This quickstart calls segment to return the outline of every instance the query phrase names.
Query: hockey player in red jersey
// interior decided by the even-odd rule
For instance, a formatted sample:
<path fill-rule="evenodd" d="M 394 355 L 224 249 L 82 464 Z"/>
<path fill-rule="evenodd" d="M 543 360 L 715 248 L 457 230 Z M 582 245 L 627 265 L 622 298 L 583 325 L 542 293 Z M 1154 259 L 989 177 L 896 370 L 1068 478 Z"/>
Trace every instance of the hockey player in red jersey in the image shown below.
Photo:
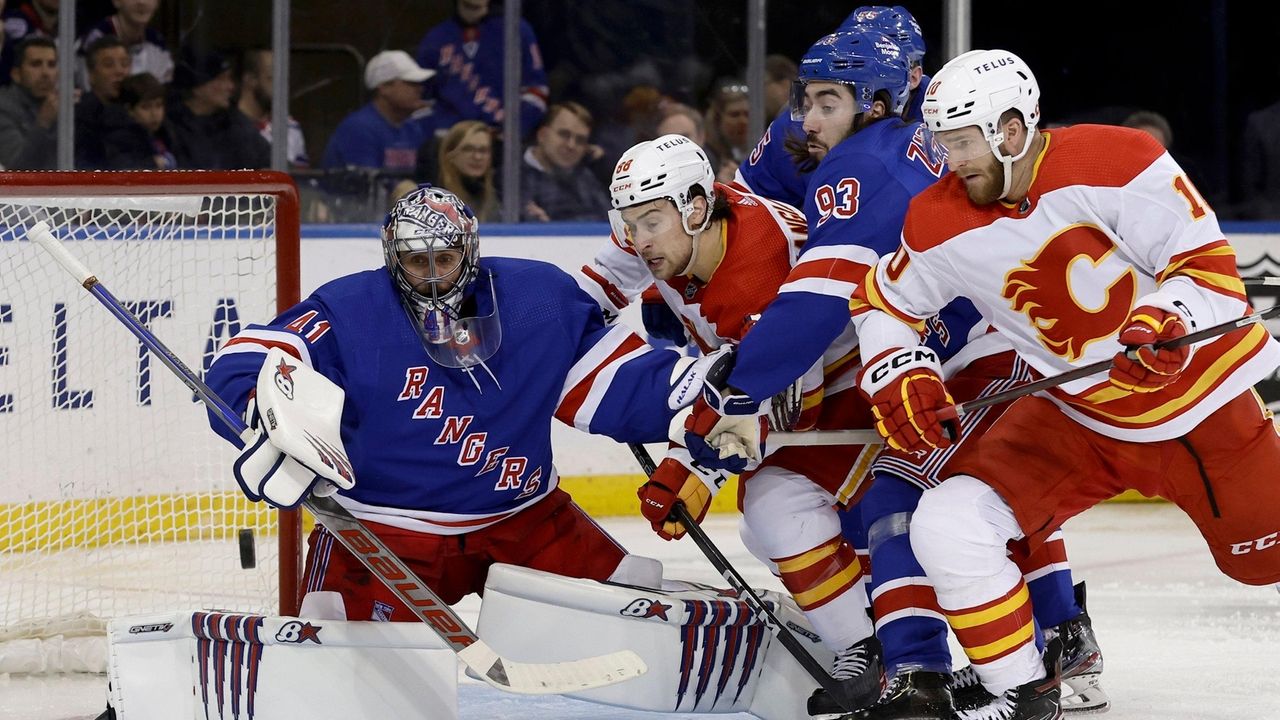
<path fill-rule="evenodd" d="M 1280 581 L 1280 545 L 1257 542 L 1276 530 L 1280 493 L 1271 477 L 1280 460 L 1280 436 L 1252 386 L 1278 366 L 1280 346 L 1256 323 L 1190 347 L 1157 350 L 1151 345 L 1245 315 L 1250 311 L 1233 255 L 1210 209 L 1171 157 L 1147 134 L 1096 125 L 1037 132 L 1039 89 L 1029 68 L 1012 52 L 969 52 L 951 61 L 932 79 L 923 104 L 924 120 L 948 154 L 949 175 L 913 199 L 905 219 L 901 247 L 872 269 L 850 303 L 866 357 L 876 358 L 862 375 L 861 388 L 873 402 L 880 430 L 896 448 L 925 451 L 950 445 L 938 414 L 952 402 L 936 362 L 918 346 L 925 320 L 953 298 L 967 297 L 1037 374 L 1048 376 L 1112 357 L 1110 374 L 1085 378 L 1014 402 L 984 435 L 958 449 L 942 484 L 925 492 L 912 521 L 912 546 L 936 591 L 939 604 L 995 701 L 960 718 L 1024 720 L 1059 717 L 1058 640 L 1042 643 L 1023 578 L 1005 551 L 1007 541 L 1024 537 L 1033 549 L 1072 516 L 1128 488 L 1171 499 L 1195 521 L 1223 573 L 1244 583 L 1263 585 Z"/>
<path fill-rule="evenodd" d="M 795 246 L 805 239 L 806 219 L 795 208 L 719 184 L 703 150 L 684 136 L 668 135 L 633 146 L 618 161 L 611 185 L 614 225 L 623 243 L 614 247 L 642 259 L 663 298 L 679 316 L 704 353 L 740 341 L 788 277 L 795 260 Z M 742 539 L 755 556 L 775 570 L 826 645 L 837 655 L 834 673 L 863 705 L 879 696 L 880 675 L 870 623 L 865 613 L 864 571 L 852 547 L 843 539 L 837 509 L 855 501 L 879 446 L 786 447 L 764 457 L 757 468 L 742 474 Z M 867 427 L 869 409 L 853 387 L 856 354 L 847 338 L 832 344 L 804 378 L 799 424 L 803 426 L 830 429 Z M 727 474 L 695 464 L 684 447 L 673 447 L 640 491 L 641 511 L 661 536 L 670 539 L 684 535 L 684 526 L 667 518 L 673 504 L 680 500 L 699 521 Z"/>

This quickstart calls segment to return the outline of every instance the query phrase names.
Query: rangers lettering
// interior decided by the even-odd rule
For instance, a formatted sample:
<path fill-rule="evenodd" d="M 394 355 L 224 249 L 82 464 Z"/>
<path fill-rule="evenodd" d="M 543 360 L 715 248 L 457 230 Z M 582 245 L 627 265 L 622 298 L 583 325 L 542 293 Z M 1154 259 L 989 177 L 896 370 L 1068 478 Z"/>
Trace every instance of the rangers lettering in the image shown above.
<path fill-rule="evenodd" d="M 504 490 L 518 488 L 522 485 L 520 478 L 523 474 L 527 466 L 527 458 L 517 456 L 508 458 L 503 461 L 503 469 L 500 477 L 495 486 L 494 490 Z"/>
<path fill-rule="evenodd" d="M 474 418 L 472 415 L 462 417 L 456 416 L 451 416 L 447 418 L 445 423 L 434 443 L 438 445 L 445 444 L 456 443 L 461 441 L 468 427 Z"/>
<path fill-rule="evenodd" d="M 412 417 L 416 419 L 435 419 L 441 417 L 443 413 L 443 406 L 444 386 L 434 386 L 428 393 L 426 398 L 422 401 L 414 411 Z"/>
<path fill-rule="evenodd" d="M 405 384 L 397 400 L 415 399 L 421 396 L 423 386 L 429 373 L 429 368 L 426 366 L 416 366 L 405 369 L 406 378 Z"/>
<path fill-rule="evenodd" d="M 463 442 L 457 461 L 459 465 L 471 465 L 477 463 L 483 452 L 485 442 L 487 438 L 487 432 L 470 433 Z"/>

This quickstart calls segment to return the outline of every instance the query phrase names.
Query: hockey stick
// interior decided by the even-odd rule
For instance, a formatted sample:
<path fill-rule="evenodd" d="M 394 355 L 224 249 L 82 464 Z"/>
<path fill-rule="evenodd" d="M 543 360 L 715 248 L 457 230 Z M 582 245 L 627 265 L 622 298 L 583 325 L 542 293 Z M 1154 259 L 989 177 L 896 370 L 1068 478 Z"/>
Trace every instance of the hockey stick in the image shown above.
<path fill-rule="evenodd" d="M 741 599 L 760 617 L 778 640 L 823 689 L 845 709 L 851 711 L 856 710 L 855 704 L 843 687 L 812 656 L 729 562 L 688 511 L 682 502 L 675 502 L 670 515 L 687 529 L 688 534 L 710 562 L 734 590 L 738 591 Z M 657 467 L 647 449 L 641 444 L 627 443 L 628 447 L 636 458 L 646 476 L 651 478 Z"/>
<path fill-rule="evenodd" d="M 772 448 L 796 446 L 866 445 L 871 444 L 881 444 L 885 441 L 876 430 L 815 430 L 800 432 L 770 432 L 766 437 L 767 446 Z"/>
<path fill-rule="evenodd" d="M 648 668 L 637 654 L 629 650 L 567 662 L 538 664 L 516 662 L 499 655 L 468 627 L 465 622 L 349 511 L 331 498 L 310 497 L 302 503 L 333 536 L 392 592 L 422 621 L 432 628 L 483 681 L 501 690 L 529 694 L 556 694 L 579 691 L 618 683 L 644 674 Z M 255 436 L 255 431 L 132 314 L 49 230 L 41 221 L 27 231 L 27 238 L 45 250 L 171 370 L 239 438 L 241 447 Z"/>
<path fill-rule="evenodd" d="M 1075 380 L 1109 370 L 1113 363 L 1112 359 L 1105 359 L 1073 370 L 1015 387 L 1009 390 L 937 410 L 939 420 L 953 420 L 984 407 L 1001 404 L 1030 394 L 1062 385 Z M 1280 315 L 1280 303 L 1267 309 L 1165 342 L 1154 344 L 1154 349 L 1171 349 L 1186 346 L 1222 335 L 1244 326 Z M 1276 284 L 1280 284 L 1280 278 L 1276 278 Z"/>
<path fill-rule="evenodd" d="M 1280 286 L 1280 277 L 1270 276 L 1261 276 L 1257 277 L 1248 277 L 1242 278 L 1243 284 L 1247 286 Z"/>

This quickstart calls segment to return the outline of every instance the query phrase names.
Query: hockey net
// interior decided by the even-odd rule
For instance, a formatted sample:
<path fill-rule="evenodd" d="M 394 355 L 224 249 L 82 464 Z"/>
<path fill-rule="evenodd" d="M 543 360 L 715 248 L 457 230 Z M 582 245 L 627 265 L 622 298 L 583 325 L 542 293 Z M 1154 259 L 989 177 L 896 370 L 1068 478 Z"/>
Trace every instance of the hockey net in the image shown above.
<path fill-rule="evenodd" d="M 267 172 L 0 173 L 0 468 L 0 673 L 104 669 L 106 623 L 110 618 L 158 611 L 211 608 L 242 612 L 289 613 L 295 601 L 300 552 L 296 517 L 245 500 L 229 472 L 236 450 L 211 432 L 203 408 L 188 389 L 41 250 L 25 239 L 26 228 L 41 220 L 187 365 L 202 374 L 219 346 L 248 322 L 263 322 L 298 300 L 298 206 L 296 192 L 287 175 Z M 240 557 L 250 533 L 256 558 Z"/>

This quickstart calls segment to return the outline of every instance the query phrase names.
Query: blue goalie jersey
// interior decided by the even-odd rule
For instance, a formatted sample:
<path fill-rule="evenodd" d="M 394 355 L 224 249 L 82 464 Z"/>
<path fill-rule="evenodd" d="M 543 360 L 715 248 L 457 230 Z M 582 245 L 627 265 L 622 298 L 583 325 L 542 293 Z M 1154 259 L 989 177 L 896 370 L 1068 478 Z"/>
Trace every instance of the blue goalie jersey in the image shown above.
<path fill-rule="evenodd" d="M 356 474 L 356 486 L 339 499 L 360 518 L 438 534 L 458 534 L 493 524 L 545 496 L 559 481 L 552 461 L 551 418 L 557 418 L 580 429 L 631 442 L 664 441 L 673 412 L 666 405 L 677 354 L 651 348 L 623 326 L 606 327 L 598 305 L 565 273 L 544 262 L 503 258 L 483 258 L 473 294 L 481 316 L 496 297 L 502 333 L 500 349 L 483 364 L 465 370 L 438 365 L 428 356 L 386 269 L 353 274 L 330 282 L 267 325 L 250 325 L 223 346 L 208 373 L 206 383 L 236 409 L 243 413 L 268 348 L 279 347 L 329 378 L 346 391 L 341 435 Z M 211 419 L 214 429 L 230 440 L 228 431 Z"/>

